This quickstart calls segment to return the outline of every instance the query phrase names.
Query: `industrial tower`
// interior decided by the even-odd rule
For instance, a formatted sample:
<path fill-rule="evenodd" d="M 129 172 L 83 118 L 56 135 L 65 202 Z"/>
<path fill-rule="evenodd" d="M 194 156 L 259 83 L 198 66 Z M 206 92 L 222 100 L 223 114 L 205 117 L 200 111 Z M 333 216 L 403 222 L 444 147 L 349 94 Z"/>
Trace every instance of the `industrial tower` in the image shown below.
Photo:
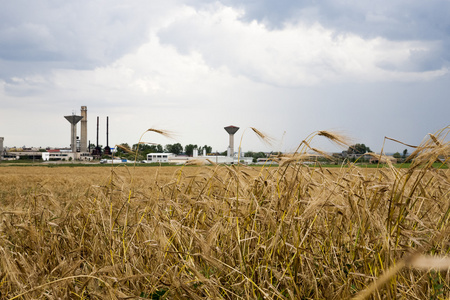
<path fill-rule="evenodd" d="M 87 106 L 81 106 L 81 118 L 82 116 L 81 123 L 81 127 L 80 146 L 80 152 L 84 153 L 88 152 L 87 130 Z"/>
<path fill-rule="evenodd" d="M 69 116 L 65 116 L 65 117 L 71 124 L 71 150 L 73 153 L 77 152 L 77 131 L 76 124 L 83 118 L 82 116 L 78 116 L 73 114 L 74 115 Z"/>
<path fill-rule="evenodd" d="M 239 129 L 239 127 L 233 126 L 227 126 L 229 127 L 224 127 L 224 128 L 227 132 L 229 135 L 229 146 L 228 150 L 229 150 L 228 156 L 231 157 L 235 156 L 234 155 L 234 135 Z"/>

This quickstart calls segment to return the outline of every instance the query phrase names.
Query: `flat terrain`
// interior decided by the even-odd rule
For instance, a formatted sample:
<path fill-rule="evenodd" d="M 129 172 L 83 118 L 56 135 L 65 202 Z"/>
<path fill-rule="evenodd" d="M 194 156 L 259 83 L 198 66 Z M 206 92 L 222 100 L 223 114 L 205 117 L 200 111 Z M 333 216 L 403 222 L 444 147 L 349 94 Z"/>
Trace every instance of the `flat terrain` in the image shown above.
<path fill-rule="evenodd" d="M 420 268 L 420 259 L 427 259 L 427 266 L 446 256 L 450 242 L 450 174 L 448 169 L 437 169 L 424 161 L 409 168 L 322 168 L 286 163 L 279 167 L 213 166 L 138 167 L 120 166 L 73 167 L 61 166 L 0 166 L 0 299 L 22 297 L 26 299 L 117 299 L 121 298 L 168 299 L 325 299 L 346 299 L 369 290 L 372 283 L 381 291 L 373 294 L 378 299 L 430 299 L 450 296 L 450 278 L 447 274 Z M 375 280 L 388 271 L 392 279 L 385 286 Z M 438 265 L 446 270 L 450 266 Z"/>

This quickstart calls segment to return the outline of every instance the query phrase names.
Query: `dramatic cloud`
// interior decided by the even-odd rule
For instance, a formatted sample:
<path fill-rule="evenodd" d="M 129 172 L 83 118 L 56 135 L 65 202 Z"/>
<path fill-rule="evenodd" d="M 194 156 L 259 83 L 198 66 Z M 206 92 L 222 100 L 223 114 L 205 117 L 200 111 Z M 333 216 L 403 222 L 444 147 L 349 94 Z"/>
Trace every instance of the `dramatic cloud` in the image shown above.
<path fill-rule="evenodd" d="M 110 63 L 136 48 L 146 41 L 152 24 L 159 24 L 164 21 L 165 14 L 169 12 L 171 6 L 170 1 L 165 1 L 164 6 L 153 2 L 139 0 L 126 3 L 119 1 L 107 1 L 103 0 L 94 2 L 81 0 L 76 2 L 32 1 L 17 0 L 3 3 L 0 13 L 0 57 L 3 68 L 2 75 L 7 76 L 5 69 L 12 73 L 12 65 L 10 61 L 19 63 L 19 68 L 15 73 L 19 75 L 30 71 L 37 72 L 58 68 L 83 69 L 90 69 Z"/>
<path fill-rule="evenodd" d="M 243 13 L 228 7 L 216 6 L 214 10 L 197 11 L 193 9 L 186 9 L 184 14 L 160 32 L 162 42 L 173 45 L 183 54 L 193 52 L 199 53 L 210 66 L 217 67 L 226 67 L 236 74 L 244 74 L 252 79 L 280 86 L 291 86 L 316 84 L 323 81 L 362 80 L 372 81 L 387 80 L 410 81 L 429 79 L 446 73 L 448 69 L 440 65 L 433 68 L 429 58 L 440 51 L 441 42 L 427 41 L 390 41 L 380 37 L 364 39 L 354 34 L 337 33 L 318 24 L 308 25 L 298 23 L 286 24 L 280 29 L 270 29 L 256 21 L 245 23 L 239 20 Z"/>

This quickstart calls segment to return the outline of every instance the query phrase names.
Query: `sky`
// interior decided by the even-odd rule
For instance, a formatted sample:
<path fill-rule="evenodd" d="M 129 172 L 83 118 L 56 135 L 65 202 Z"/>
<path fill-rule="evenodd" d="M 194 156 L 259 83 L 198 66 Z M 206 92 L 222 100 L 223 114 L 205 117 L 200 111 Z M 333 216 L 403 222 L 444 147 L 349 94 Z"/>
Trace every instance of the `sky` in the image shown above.
<path fill-rule="evenodd" d="M 215 151 L 226 151 L 229 138 L 223 127 L 231 125 L 241 127 L 235 135 L 235 145 L 241 145 L 242 151 L 294 151 L 301 142 L 321 129 L 347 136 L 350 143 L 363 143 L 375 152 L 401 152 L 408 147 L 384 138 L 389 137 L 411 145 L 418 145 L 430 134 L 450 125 L 450 17 L 450 0 L 399 0 L 395 1 L 317 0 L 224 0 L 220 1 L 182 0 L 95 0 L 60 1 L 48 0 L 0 0 L 0 133 L 6 147 L 70 147 L 70 125 L 63 116 L 74 114 L 80 115 L 80 106 L 87 106 L 89 141 L 96 143 L 96 118 L 100 120 L 99 144 L 106 145 L 106 117 L 109 117 L 109 146 L 123 143 L 134 144 L 140 141 L 165 145 L 174 143 L 208 145 Z M 331 152 L 346 150 L 321 137 L 313 137 L 311 146 Z M 259 139 L 250 128 L 255 128 L 272 138 L 270 145 Z M 146 130 L 151 128 L 172 132 L 170 138 Z"/>

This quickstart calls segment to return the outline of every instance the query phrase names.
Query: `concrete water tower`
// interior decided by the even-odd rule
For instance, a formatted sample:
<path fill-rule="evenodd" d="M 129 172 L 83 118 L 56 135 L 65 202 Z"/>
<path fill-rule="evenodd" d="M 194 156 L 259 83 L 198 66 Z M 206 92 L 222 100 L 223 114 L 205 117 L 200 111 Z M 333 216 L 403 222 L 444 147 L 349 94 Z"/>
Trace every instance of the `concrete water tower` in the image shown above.
<path fill-rule="evenodd" d="M 77 116 L 73 114 L 74 115 L 68 116 L 64 116 L 71 124 L 71 151 L 75 153 L 76 152 L 77 152 L 77 131 L 76 124 L 84 117 L 80 116 Z"/>
<path fill-rule="evenodd" d="M 229 148 L 228 146 L 229 151 L 228 155 L 229 157 L 233 157 L 234 155 L 234 135 L 239 129 L 239 127 L 233 126 L 227 126 L 229 127 L 224 127 L 224 128 L 227 132 L 229 135 Z"/>

